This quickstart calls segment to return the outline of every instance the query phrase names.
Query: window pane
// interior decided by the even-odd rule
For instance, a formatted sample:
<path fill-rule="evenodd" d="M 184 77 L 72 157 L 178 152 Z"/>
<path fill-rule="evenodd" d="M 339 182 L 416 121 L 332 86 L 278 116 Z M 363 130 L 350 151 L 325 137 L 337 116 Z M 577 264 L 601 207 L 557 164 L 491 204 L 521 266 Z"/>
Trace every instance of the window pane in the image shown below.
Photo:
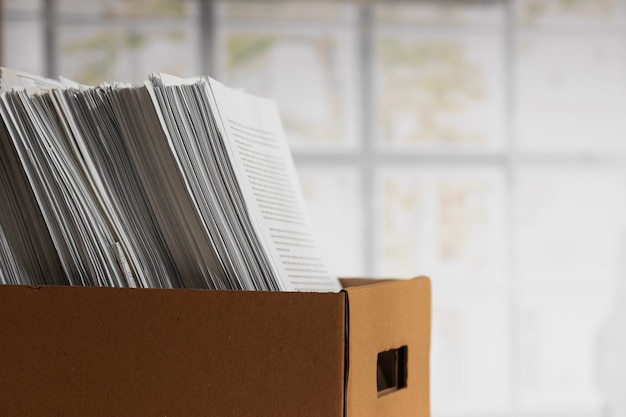
<path fill-rule="evenodd" d="M 363 249 L 363 221 L 361 189 L 357 172 L 349 168 L 313 167 L 306 167 L 298 166 L 298 172 L 305 200 L 316 235 L 329 263 L 337 275 L 345 277 L 356 276 L 363 276 L 364 272 Z"/>
<path fill-rule="evenodd" d="M 377 5 L 375 12 L 377 22 L 385 25 L 392 24 L 407 23 L 417 25 L 445 25 L 460 26 L 475 25 L 479 26 L 486 25 L 496 25 L 500 26 L 504 24 L 503 6 L 497 2 L 475 2 L 471 6 L 465 5 L 460 2 L 432 2 L 409 2 L 396 4 L 390 3 Z"/>
<path fill-rule="evenodd" d="M 602 406 L 600 393 L 598 389 L 598 365 L 601 358 L 598 355 L 599 334 L 605 321 L 608 308 L 606 296 L 595 295 L 591 281 L 587 292 L 577 295 L 561 295 L 547 296 L 541 295 L 541 287 L 537 286 L 536 293 L 522 298 L 520 304 L 520 377 L 521 403 L 522 409 L 530 415 L 537 414 L 550 410 L 556 415 L 601 415 Z"/>
<path fill-rule="evenodd" d="M 81 16 L 93 18 L 98 17 L 107 19 L 122 18 L 138 18 L 142 19 L 151 18 L 184 18 L 191 17 L 196 10 L 196 1 L 192 0 L 94 0 L 87 1 L 83 0 L 56 0 L 58 4 L 58 11 L 61 16 Z"/>
<path fill-rule="evenodd" d="M 519 144 L 522 149 L 555 152 L 609 152 L 615 150 L 626 150 L 626 119 L 624 115 L 626 104 L 626 41 L 621 35 L 551 34 L 533 34 L 529 32 L 519 36 L 517 42 L 517 75 L 516 90 L 518 117 L 517 121 Z"/>
<path fill-rule="evenodd" d="M 561 293 L 565 291 L 585 291 L 589 289 L 591 276 L 593 290 L 608 293 L 616 278 L 621 259 L 621 244 L 626 238 L 626 179 L 618 172 L 607 170 L 586 170 L 572 168 L 568 169 L 526 169 L 518 173 L 516 183 L 516 254 L 521 289 L 530 295 L 540 288 L 542 293 Z"/>
<path fill-rule="evenodd" d="M 354 19 L 348 18 L 330 24 L 316 24 L 305 20 L 298 23 L 276 24 L 251 21 L 222 21 L 218 37 L 218 73 L 220 80 L 234 87 L 240 87 L 251 93 L 271 98 L 277 102 L 287 135 L 293 148 L 297 150 L 308 149 L 343 150 L 354 148 L 357 144 L 357 76 L 356 61 L 357 45 Z"/>
<path fill-rule="evenodd" d="M 38 19 L 18 20 L 11 20 L 5 19 L 2 24 L 3 35 L 2 38 L 3 42 L 2 51 L 3 55 L 2 60 L 2 65 L 14 69 L 24 71 L 35 74 L 45 74 L 45 69 L 44 62 L 43 29 Z"/>
<path fill-rule="evenodd" d="M 41 11 L 42 7 L 42 0 L 3 0 L 1 6 L 5 12 L 20 12 L 36 13 Z"/>
<path fill-rule="evenodd" d="M 94 1 L 58 0 L 59 71 L 65 76 L 79 82 L 90 85 L 108 81 L 141 82 L 152 72 L 164 72 L 180 76 L 194 76 L 199 74 L 199 40 L 197 15 L 198 3 L 193 0 L 178 1 L 168 0 L 100 0 Z"/>
<path fill-rule="evenodd" d="M 441 296 L 435 285 L 433 292 L 433 318 L 431 360 L 431 392 L 433 416 L 461 416 L 502 415 L 510 409 L 510 325 L 508 306 L 504 297 L 490 296 Z"/>
<path fill-rule="evenodd" d="M 597 334 L 597 348 L 596 355 L 598 371 L 596 373 L 601 400 L 606 414 L 617 416 L 626 414 L 626 397 L 624 393 L 626 389 L 626 362 L 623 355 L 626 350 L 626 310 L 626 264 L 624 258 L 626 251 L 626 246 L 621 253 L 623 263 L 620 271 L 619 280 L 608 305 L 609 310 L 608 317 L 603 321 Z"/>
<path fill-rule="evenodd" d="M 517 0 L 515 4 L 517 21 L 524 26 L 548 26 L 557 25 L 565 27 L 577 27 L 594 25 L 606 27 L 626 23 L 626 3 L 622 0 Z"/>
<path fill-rule="evenodd" d="M 164 72 L 180 76 L 188 76 L 197 75 L 198 63 L 195 27 L 190 25 L 159 28 L 154 26 L 146 27 L 139 25 L 130 26 L 129 25 L 67 25 L 60 29 L 60 72 L 66 77 L 85 84 L 92 85 L 106 81 L 141 82 L 152 72 Z"/>
<path fill-rule="evenodd" d="M 380 31 L 376 39 L 376 98 L 378 117 L 377 135 L 380 147 L 386 149 L 497 149 L 502 146 L 504 107 L 503 95 L 504 79 L 503 67 L 504 61 L 502 38 L 496 33 L 478 34 L 470 33 L 462 34 L 429 32 L 415 33 L 393 33 Z"/>
<path fill-rule="evenodd" d="M 274 20 L 299 22 L 303 20 L 307 22 L 325 22 L 340 21 L 354 16 L 354 6 L 347 2 L 338 2 L 336 3 L 320 1 L 295 2 L 291 1 L 251 1 L 242 2 L 234 1 L 217 1 L 219 17 L 223 19 L 246 20 L 266 21 Z"/>
<path fill-rule="evenodd" d="M 386 169 L 378 175 L 377 182 L 377 275 L 388 276 L 412 276 L 420 274 L 430 275 L 439 291 L 465 292 L 470 291 L 481 291 L 487 288 L 501 288 L 504 284 L 503 276 L 505 267 L 504 214 L 503 180 L 498 170 L 435 171 L 400 169 Z"/>

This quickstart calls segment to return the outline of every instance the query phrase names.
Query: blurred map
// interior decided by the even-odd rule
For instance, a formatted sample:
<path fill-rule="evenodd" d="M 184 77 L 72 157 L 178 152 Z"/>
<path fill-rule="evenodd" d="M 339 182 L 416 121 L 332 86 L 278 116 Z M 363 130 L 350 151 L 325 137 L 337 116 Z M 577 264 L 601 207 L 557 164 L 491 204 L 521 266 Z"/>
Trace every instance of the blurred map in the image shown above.
<path fill-rule="evenodd" d="M 164 72 L 180 76 L 188 76 L 197 75 L 199 64 L 197 25 L 193 16 L 196 4 L 191 1 L 153 0 L 137 0 L 133 1 L 111 0 L 90 1 L 60 0 L 59 5 L 60 24 L 59 33 L 59 70 L 65 76 L 84 84 L 91 85 L 106 81 L 142 82 L 151 72 Z"/>
<path fill-rule="evenodd" d="M 382 32 L 377 37 L 376 84 L 379 131 L 379 139 L 381 146 L 405 149 L 409 147 L 429 147 L 494 149 L 501 146 L 502 137 L 504 70 L 503 42 L 496 34 L 465 34 L 461 36 L 435 31 L 428 33 L 400 33 Z"/>
<path fill-rule="evenodd" d="M 623 0 L 518 0 L 515 2 L 517 22 L 523 26 L 553 25 L 588 24 L 612 24 L 625 22 L 625 16 L 626 6 Z"/>
<path fill-rule="evenodd" d="M 229 28 L 222 31 L 221 52 L 220 79 L 234 87 L 239 87 L 251 93 L 271 98 L 277 102 L 287 136 L 293 146 L 297 148 L 312 148 L 343 149 L 356 146 L 356 81 L 352 75 L 355 70 L 355 42 L 353 32 L 343 29 L 321 31 L 317 30 L 295 29 L 284 30 Z"/>
<path fill-rule="evenodd" d="M 465 175 L 435 171 L 398 169 L 382 171 L 378 178 L 377 200 L 379 221 L 377 253 L 380 257 L 377 263 L 377 273 L 386 276 L 406 276 L 419 273 L 427 273 L 437 278 L 438 287 L 456 289 L 479 285 L 501 287 L 503 280 L 504 254 L 503 191 L 500 177 L 495 172 L 483 171 Z"/>

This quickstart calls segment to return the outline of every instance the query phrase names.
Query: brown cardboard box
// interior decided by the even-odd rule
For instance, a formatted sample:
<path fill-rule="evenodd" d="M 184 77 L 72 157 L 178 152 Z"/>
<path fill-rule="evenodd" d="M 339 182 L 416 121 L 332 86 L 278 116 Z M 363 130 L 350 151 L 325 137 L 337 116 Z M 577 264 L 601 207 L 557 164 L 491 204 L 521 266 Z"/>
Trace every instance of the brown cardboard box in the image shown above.
<path fill-rule="evenodd" d="M 339 293 L 241 292 L 229 291 L 0 286 L 0 417 L 224 417 L 228 416 L 311 417 L 429 416 L 430 281 L 423 277 L 405 281 L 343 280 L 344 290 Z"/>

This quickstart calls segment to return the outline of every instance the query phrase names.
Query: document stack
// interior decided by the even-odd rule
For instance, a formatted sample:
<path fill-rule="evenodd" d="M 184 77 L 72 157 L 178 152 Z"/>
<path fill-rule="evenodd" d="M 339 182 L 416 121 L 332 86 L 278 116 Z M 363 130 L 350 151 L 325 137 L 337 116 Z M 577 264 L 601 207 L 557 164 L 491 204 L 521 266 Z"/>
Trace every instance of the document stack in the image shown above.
<path fill-rule="evenodd" d="M 339 291 L 339 280 L 328 271 L 308 221 L 293 162 L 274 102 L 231 89 L 208 77 L 185 79 L 155 73 L 141 85 L 117 83 L 88 87 L 63 79 L 56 81 L 2 68 L 0 88 L 0 284 L 104 286 L 154 288 L 188 288 L 305 291 Z"/>

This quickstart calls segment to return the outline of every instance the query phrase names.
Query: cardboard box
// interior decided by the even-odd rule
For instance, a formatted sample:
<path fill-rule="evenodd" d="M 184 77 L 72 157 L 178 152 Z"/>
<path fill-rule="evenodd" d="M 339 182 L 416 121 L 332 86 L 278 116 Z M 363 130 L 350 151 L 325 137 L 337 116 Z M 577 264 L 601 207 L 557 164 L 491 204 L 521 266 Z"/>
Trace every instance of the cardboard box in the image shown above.
<path fill-rule="evenodd" d="M 311 417 L 429 416 L 430 281 L 423 277 L 410 280 L 342 280 L 345 289 L 339 293 L 307 293 L 55 287 L 2 286 L 0 292 L 0 415 L 4 417 L 201 417 L 257 416 L 280 417 Z"/>

